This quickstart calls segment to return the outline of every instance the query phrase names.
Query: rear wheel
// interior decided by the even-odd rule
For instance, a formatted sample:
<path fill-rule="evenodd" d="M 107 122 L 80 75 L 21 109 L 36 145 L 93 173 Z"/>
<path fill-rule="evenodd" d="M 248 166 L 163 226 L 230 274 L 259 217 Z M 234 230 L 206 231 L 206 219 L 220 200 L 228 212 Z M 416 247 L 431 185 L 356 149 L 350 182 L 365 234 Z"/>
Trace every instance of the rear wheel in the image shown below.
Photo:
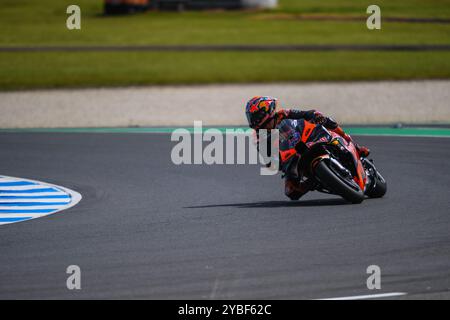
<path fill-rule="evenodd" d="M 370 197 L 373 198 L 380 198 L 384 196 L 387 190 L 387 184 L 384 178 L 377 171 L 374 178 L 375 181 L 373 186 L 368 190 L 366 194 Z"/>
<path fill-rule="evenodd" d="M 366 169 L 370 178 L 372 181 L 370 185 L 367 189 L 366 191 L 366 195 L 372 198 L 380 198 L 384 196 L 387 190 L 387 184 L 385 179 L 384 178 L 378 171 L 375 167 L 373 163 L 373 160 L 369 160 L 365 159 L 363 161 L 364 166 Z"/>
<path fill-rule="evenodd" d="M 317 165 L 314 171 L 316 175 L 319 179 L 322 184 L 334 193 L 339 195 L 349 202 L 354 203 L 361 203 L 364 199 L 364 192 L 360 188 L 354 181 L 347 178 L 342 177 L 331 169 L 325 161 L 320 161 Z"/>

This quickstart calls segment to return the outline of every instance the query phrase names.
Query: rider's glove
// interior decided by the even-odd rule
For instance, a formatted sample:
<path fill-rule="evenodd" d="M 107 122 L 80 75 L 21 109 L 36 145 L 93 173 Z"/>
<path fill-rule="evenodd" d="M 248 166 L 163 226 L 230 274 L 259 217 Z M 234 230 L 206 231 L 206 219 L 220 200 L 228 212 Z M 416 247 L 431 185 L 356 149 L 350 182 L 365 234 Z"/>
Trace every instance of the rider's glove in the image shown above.
<path fill-rule="evenodd" d="M 287 119 L 289 118 L 290 110 L 283 109 L 279 109 L 275 114 L 276 124 L 277 126 L 282 120 Z"/>

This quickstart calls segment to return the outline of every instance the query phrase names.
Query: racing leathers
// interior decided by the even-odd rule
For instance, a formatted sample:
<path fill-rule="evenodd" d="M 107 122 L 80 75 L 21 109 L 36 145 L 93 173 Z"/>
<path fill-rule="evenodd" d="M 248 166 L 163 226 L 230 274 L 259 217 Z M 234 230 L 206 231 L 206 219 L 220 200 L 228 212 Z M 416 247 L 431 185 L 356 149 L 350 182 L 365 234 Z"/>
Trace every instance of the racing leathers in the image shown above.
<path fill-rule="evenodd" d="M 326 117 L 318 111 L 314 110 L 304 111 L 293 109 L 281 109 L 275 113 L 272 119 L 270 119 L 262 129 L 268 129 L 267 141 L 265 142 L 267 145 L 268 155 L 271 155 L 270 134 L 270 130 L 279 128 L 283 121 L 296 120 L 302 119 L 322 125 L 329 130 L 335 132 L 343 137 L 348 142 L 352 141 L 352 138 L 340 127 L 336 121 L 329 117 Z M 285 180 L 285 195 L 292 200 L 297 200 L 309 191 L 314 189 L 314 181 L 302 176 L 302 173 L 297 172 L 295 162 L 291 159 L 284 164 L 281 156 L 280 168 L 283 173 L 283 176 Z M 365 157 L 369 154 L 369 150 L 365 147 L 361 147 L 354 143 L 361 156 Z M 260 141 L 259 130 L 256 130 L 256 138 L 258 149 L 259 151 L 259 145 L 264 142 Z"/>

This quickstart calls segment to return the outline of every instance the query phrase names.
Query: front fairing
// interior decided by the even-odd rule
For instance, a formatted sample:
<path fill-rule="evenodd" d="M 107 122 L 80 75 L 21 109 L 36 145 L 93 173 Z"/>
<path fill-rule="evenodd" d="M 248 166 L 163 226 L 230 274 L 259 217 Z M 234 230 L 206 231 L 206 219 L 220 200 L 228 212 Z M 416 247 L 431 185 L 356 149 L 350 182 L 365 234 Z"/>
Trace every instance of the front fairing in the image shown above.
<path fill-rule="evenodd" d="M 300 158 L 311 149 L 320 144 L 327 143 L 332 140 L 332 136 L 328 130 L 321 125 L 317 125 L 301 119 L 302 120 L 283 120 L 277 128 L 279 130 L 280 142 L 280 150 L 281 168 L 284 173 L 290 175 L 297 170 Z"/>
<path fill-rule="evenodd" d="M 281 168 L 284 173 L 289 174 L 297 169 L 307 175 L 311 173 L 311 165 L 317 157 L 328 154 L 345 164 L 352 173 L 356 181 L 363 191 L 367 180 L 366 174 L 355 146 L 352 142 L 348 142 L 335 132 L 329 131 L 324 127 L 304 120 L 284 120 L 279 127 L 280 133 L 280 150 Z"/>

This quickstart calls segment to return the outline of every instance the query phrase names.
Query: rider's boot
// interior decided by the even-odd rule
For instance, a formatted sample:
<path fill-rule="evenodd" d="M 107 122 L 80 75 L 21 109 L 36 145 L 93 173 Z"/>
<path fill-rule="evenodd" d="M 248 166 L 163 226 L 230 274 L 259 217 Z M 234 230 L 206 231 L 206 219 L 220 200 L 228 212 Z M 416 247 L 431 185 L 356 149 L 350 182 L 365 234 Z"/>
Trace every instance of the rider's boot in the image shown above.
<path fill-rule="evenodd" d="M 285 178 L 285 195 L 291 199 L 292 200 L 297 200 L 303 196 L 303 195 L 312 190 L 314 186 L 314 181 L 313 183 L 312 179 L 307 179 L 303 181 L 299 181 L 298 179 L 289 178 Z"/>

